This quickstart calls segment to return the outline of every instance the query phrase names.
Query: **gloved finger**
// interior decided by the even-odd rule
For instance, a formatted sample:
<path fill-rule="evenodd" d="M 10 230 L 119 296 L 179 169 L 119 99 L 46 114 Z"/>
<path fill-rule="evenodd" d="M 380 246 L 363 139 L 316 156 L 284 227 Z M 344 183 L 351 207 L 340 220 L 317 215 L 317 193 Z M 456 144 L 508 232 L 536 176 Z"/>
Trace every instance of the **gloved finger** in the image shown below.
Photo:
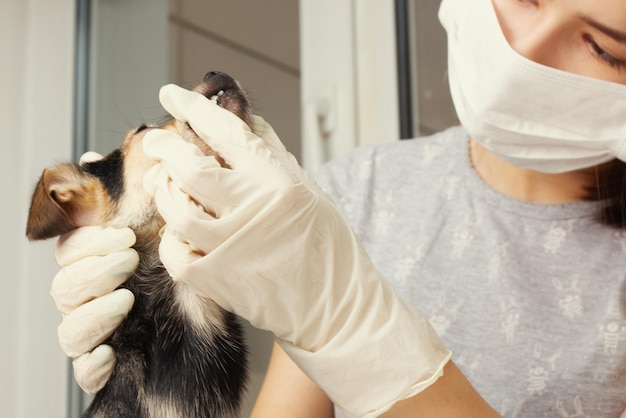
<path fill-rule="evenodd" d="M 98 346 L 92 351 L 84 354 L 80 356 L 73 361 L 74 377 L 79 386 L 88 394 L 93 395 L 105 386 L 113 372 L 116 364 L 116 358 L 115 351 L 108 345 L 103 344 Z"/>
<path fill-rule="evenodd" d="M 146 135 L 143 142 L 144 152 L 161 162 L 146 173 L 144 177 L 144 187 L 154 198 L 159 188 L 166 190 L 170 187 L 170 180 L 176 183 L 181 190 L 188 194 L 208 212 L 219 216 L 228 207 L 241 204 L 240 200 L 235 197 L 241 194 L 242 186 L 249 188 L 250 184 L 238 182 L 239 175 L 251 170 L 234 170 L 223 168 L 215 158 L 202 155 L 194 145 L 187 143 L 177 135 L 164 131 L 159 132 L 153 135 L 153 131 Z M 159 212 L 163 211 L 161 204 L 157 201 Z M 253 175 L 258 176 L 259 172 Z"/>
<path fill-rule="evenodd" d="M 234 309 L 238 302 L 235 298 L 228 297 L 233 292 L 256 292 L 260 290 L 262 294 L 256 294 L 259 300 L 269 300 L 276 295 L 275 286 L 273 290 L 266 291 L 258 286 L 242 286 L 240 281 L 236 283 L 216 277 L 223 276 L 228 268 L 228 264 L 235 261 L 224 261 L 228 256 L 228 250 L 221 251 L 222 247 L 217 248 L 215 252 L 207 255 L 203 255 L 193 250 L 188 243 L 181 239 L 170 229 L 166 227 L 159 248 L 160 258 L 172 278 L 187 285 L 196 292 L 211 299 L 224 309 L 230 312 L 244 312 L 252 308 L 246 302 L 244 307 L 239 306 L 239 310 Z M 237 277 L 244 281 L 253 277 L 258 278 L 251 272 L 245 277 Z M 217 280 L 212 280 L 214 274 Z"/>
<path fill-rule="evenodd" d="M 237 116 L 208 99 L 199 93 L 190 91 L 171 84 L 160 88 L 160 100 L 163 107 L 178 120 L 188 122 L 197 135 L 222 157 L 230 167 L 237 168 L 248 159 L 250 152 L 256 153 L 266 159 L 270 158 L 271 154 L 269 149 L 261 138 L 251 132 L 250 128 Z"/>
<path fill-rule="evenodd" d="M 175 280 L 180 280 L 187 276 L 185 273 L 186 266 L 201 258 L 203 254 L 193 250 L 186 241 L 182 240 L 167 224 L 163 231 L 159 248 L 159 253 L 161 260 L 171 277 Z"/>
<path fill-rule="evenodd" d="M 139 262 L 139 257 L 136 251 L 130 247 L 126 249 L 102 256 L 89 256 L 81 259 L 61 269 L 54 278 L 51 286 L 50 293 L 54 300 L 58 309 L 63 313 L 67 314 L 86 302 L 109 293 L 119 287 L 135 270 Z"/>
<path fill-rule="evenodd" d="M 294 178 L 305 179 L 309 181 L 311 180 L 306 172 L 300 165 L 296 158 L 288 151 L 272 127 L 262 117 L 255 115 L 252 116 L 253 121 L 252 121 L 254 132 L 265 141 L 267 145 L 275 150 L 272 154 L 272 161 L 280 161 L 280 165 L 289 171 Z"/>
<path fill-rule="evenodd" d="M 134 302 L 134 295 L 127 289 L 119 289 L 113 292 L 93 300 L 82 305 L 64 318 L 58 329 L 58 337 L 61 348 L 69 357 L 76 358 L 91 350 L 108 338 L 123 321 L 131 310 Z"/>
<path fill-rule="evenodd" d="M 196 130 L 196 127 L 200 128 L 213 127 L 206 133 L 227 133 L 234 129 L 235 131 L 250 130 L 244 121 L 231 112 L 221 107 L 198 92 L 188 90 L 173 84 L 162 86 L 159 93 L 159 100 L 164 109 L 175 118 L 181 121 L 189 123 L 197 134 L 203 133 L 203 129 Z M 204 123 L 200 122 L 201 119 L 205 119 Z"/>
<path fill-rule="evenodd" d="M 193 251 L 204 254 L 211 252 L 239 227 L 229 220 L 217 219 L 192 199 L 172 182 L 159 186 L 155 195 L 155 202 L 160 213 L 167 225 L 167 229 L 175 232 L 179 238 L 189 243 Z"/>
<path fill-rule="evenodd" d="M 143 148 L 145 154 L 161 162 L 147 172 L 144 178 L 144 186 L 149 193 L 154 196 L 154 182 L 163 180 L 163 178 L 170 177 L 185 187 L 186 191 L 194 196 L 201 197 L 208 191 L 221 186 L 212 179 L 212 173 L 217 169 L 223 169 L 214 156 L 206 156 L 194 145 L 186 141 L 177 134 L 163 130 L 153 130 L 146 134 L 143 140 Z M 166 171 L 167 177 L 160 172 L 162 167 Z"/>
<path fill-rule="evenodd" d="M 144 153 L 149 156 L 155 159 L 160 160 L 172 154 L 177 155 L 179 159 L 187 160 L 188 159 L 201 159 L 206 158 L 216 160 L 212 157 L 204 155 L 200 149 L 192 143 L 183 139 L 178 133 L 163 129 L 152 129 L 144 137 L 142 143 Z M 213 162 L 209 164 L 216 164 Z"/>
<path fill-rule="evenodd" d="M 216 260 L 216 257 L 204 256 L 192 250 L 188 244 L 182 240 L 172 231 L 166 227 L 159 248 L 160 258 L 173 280 L 186 284 L 191 289 L 199 294 L 211 299 L 224 309 L 232 312 L 232 305 L 226 294 L 213 291 L 211 277 L 212 274 L 218 275 L 222 274 L 222 268 L 213 265 L 211 260 Z M 197 282 L 199 271 L 203 279 Z M 216 284 L 219 286 L 219 279 Z"/>
<path fill-rule="evenodd" d="M 81 156 L 79 160 L 79 164 L 82 165 L 87 163 L 96 161 L 100 160 L 104 158 L 103 155 L 93 151 L 88 151 L 81 155 Z"/>
<path fill-rule="evenodd" d="M 134 232 L 129 228 L 103 228 L 96 226 L 84 226 L 76 229 L 61 236 L 57 242 L 55 250 L 55 259 L 62 268 L 78 260 L 87 256 L 104 255 L 131 247 L 135 242 L 136 238 Z"/>
<path fill-rule="evenodd" d="M 286 148 L 275 132 L 271 125 L 270 125 L 261 117 L 257 115 L 253 115 L 252 118 L 253 131 L 265 141 L 269 145 L 280 151 L 286 151 Z"/>

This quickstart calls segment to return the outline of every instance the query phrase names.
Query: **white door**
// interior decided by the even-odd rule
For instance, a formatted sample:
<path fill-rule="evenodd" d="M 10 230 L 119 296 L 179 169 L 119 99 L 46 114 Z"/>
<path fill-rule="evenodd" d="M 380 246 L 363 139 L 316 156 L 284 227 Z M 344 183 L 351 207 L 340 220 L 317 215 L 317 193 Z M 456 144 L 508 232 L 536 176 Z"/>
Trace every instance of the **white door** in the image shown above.
<path fill-rule="evenodd" d="M 345 153 L 359 145 L 382 143 L 399 139 L 399 122 L 394 7 L 394 0 L 363 1 L 359 0 L 300 0 L 302 122 L 303 126 L 303 165 L 310 171 L 315 171 L 324 161 Z"/>
<path fill-rule="evenodd" d="M 306 168 L 312 172 L 326 160 L 336 157 L 359 145 L 376 144 L 432 133 L 457 123 L 448 88 L 446 66 L 446 44 L 445 33 L 437 18 L 440 0 L 300 0 L 302 98 L 303 114 L 303 161 Z"/>

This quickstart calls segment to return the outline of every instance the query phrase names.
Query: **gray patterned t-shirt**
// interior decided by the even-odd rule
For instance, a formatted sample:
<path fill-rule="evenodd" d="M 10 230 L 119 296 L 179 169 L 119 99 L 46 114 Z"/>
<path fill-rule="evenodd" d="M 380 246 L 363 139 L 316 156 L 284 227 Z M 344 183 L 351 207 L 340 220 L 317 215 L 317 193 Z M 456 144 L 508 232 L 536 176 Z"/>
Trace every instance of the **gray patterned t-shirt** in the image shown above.
<path fill-rule="evenodd" d="M 350 221 L 379 270 L 390 280 L 399 294 L 419 309 L 431 322 L 453 354 L 453 359 L 485 399 L 506 418 L 571 417 L 619 417 L 626 405 L 626 232 L 598 224 L 594 219 L 599 202 L 582 202 L 554 205 L 531 204 L 508 197 L 488 187 L 471 167 L 468 154 L 468 137 L 462 128 L 452 128 L 434 136 L 374 147 L 364 147 L 323 167 L 316 177 L 321 186 L 330 193 Z"/>

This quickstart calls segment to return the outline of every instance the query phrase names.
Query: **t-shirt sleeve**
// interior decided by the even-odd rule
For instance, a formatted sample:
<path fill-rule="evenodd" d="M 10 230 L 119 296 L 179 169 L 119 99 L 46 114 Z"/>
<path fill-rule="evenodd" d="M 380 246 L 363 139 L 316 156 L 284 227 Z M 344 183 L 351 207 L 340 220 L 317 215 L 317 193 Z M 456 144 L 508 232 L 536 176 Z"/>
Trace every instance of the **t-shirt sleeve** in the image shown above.
<path fill-rule="evenodd" d="M 314 174 L 314 178 L 322 189 L 331 196 L 333 200 L 347 216 L 359 205 L 358 203 L 367 192 L 370 182 L 372 159 L 375 149 L 371 146 L 367 146 L 358 148 L 347 154 L 326 163 Z"/>

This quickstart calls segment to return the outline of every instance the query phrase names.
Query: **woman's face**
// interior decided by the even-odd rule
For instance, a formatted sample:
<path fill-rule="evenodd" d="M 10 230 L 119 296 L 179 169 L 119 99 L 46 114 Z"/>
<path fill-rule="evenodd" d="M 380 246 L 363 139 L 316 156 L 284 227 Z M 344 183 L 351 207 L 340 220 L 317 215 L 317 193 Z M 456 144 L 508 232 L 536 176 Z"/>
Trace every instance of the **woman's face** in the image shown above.
<path fill-rule="evenodd" d="M 513 49 L 527 58 L 541 64 L 569 72 L 614 82 L 626 84 L 626 0 L 492 0 L 503 32 Z"/>

